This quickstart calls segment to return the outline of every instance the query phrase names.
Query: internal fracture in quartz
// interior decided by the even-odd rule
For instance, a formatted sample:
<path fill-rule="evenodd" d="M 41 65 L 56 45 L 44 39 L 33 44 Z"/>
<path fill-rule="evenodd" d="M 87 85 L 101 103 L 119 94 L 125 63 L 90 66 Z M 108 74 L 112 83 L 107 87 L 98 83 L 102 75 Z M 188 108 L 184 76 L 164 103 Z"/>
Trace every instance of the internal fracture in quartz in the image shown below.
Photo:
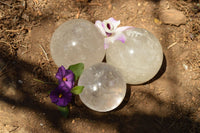
<path fill-rule="evenodd" d="M 69 65 L 80 63 L 84 63 L 85 67 L 86 68 L 92 65 L 102 61 L 105 55 L 105 51 L 103 47 L 104 41 L 103 35 L 101 34 L 94 24 L 86 20 L 79 19 L 75 19 L 73 20 L 67 21 L 57 28 L 52 37 L 50 47 L 52 57 L 58 67 L 62 65 L 66 67 L 64 68 L 68 68 Z"/>
<path fill-rule="evenodd" d="M 126 83 L 133 84 L 140 84 L 146 82 L 151 79 L 156 75 L 160 68 L 163 60 L 163 56 L 162 47 L 158 39 L 151 33 L 144 29 L 138 28 L 131 28 L 124 31 L 123 32 L 124 36 L 125 35 L 126 39 L 125 43 L 121 43 L 123 42 L 117 40 L 111 44 L 110 43 L 109 47 L 106 52 L 106 62 L 118 68 L 123 75 L 124 79 L 125 79 Z"/>
<path fill-rule="evenodd" d="M 88 107 L 93 110 L 100 112 L 105 112 L 110 111 L 116 108 L 123 100 L 125 96 L 126 90 L 126 83 L 125 83 L 121 74 L 116 68 L 108 64 L 103 63 L 99 63 L 85 70 L 81 76 L 78 85 L 80 86 L 84 86 L 83 92 L 80 94 L 80 98 L 83 103 Z"/>

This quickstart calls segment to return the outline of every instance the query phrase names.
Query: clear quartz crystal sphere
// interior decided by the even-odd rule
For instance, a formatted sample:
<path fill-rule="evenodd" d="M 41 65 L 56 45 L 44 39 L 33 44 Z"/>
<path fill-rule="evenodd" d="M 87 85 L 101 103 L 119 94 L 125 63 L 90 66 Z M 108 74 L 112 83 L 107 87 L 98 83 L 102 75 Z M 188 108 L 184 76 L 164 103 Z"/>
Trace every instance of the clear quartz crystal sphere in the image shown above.
<path fill-rule="evenodd" d="M 59 66 L 64 65 L 67 69 L 70 65 L 78 63 L 84 63 L 84 64 L 86 68 L 94 64 L 98 63 L 102 61 L 105 55 L 105 51 L 103 46 L 104 42 L 104 38 L 95 26 L 94 24 L 86 20 L 79 19 L 75 19 L 73 20 L 67 21 L 57 28 L 53 34 L 50 45 L 51 55 L 57 66 Z"/>
<path fill-rule="evenodd" d="M 109 45 L 109 47 L 106 52 L 106 62 L 118 68 L 123 75 L 126 82 L 126 83 L 133 84 L 140 84 L 148 81 L 154 77 L 157 73 L 162 65 L 163 57 L 162 47 L 158 39 L 151 33 L 144 29 L 138 28 L 133 28 L 126 30 L 123 32 L 126 37 L 126 39 L 125 43 L 119 42 L 121 41 L 116 41 L 112 44 Z"/>
<path fill-rule="evenodd" d="M 80 94 L 80 98 L 83 103 L 89 108 L 96 111 L 101 112 L 105 112 L 110 111 L 116 108 L 123 100 L 125 96 L 126 90 L 126 83 L 125 83 L 121 74 L 116 68 L 108 64 L 103 63 L 99 63 L 99 64 L 94 65 L 84 71 L 80 77 L 78 85 L 80 86 L 84 86 L 83 92 Z"/>

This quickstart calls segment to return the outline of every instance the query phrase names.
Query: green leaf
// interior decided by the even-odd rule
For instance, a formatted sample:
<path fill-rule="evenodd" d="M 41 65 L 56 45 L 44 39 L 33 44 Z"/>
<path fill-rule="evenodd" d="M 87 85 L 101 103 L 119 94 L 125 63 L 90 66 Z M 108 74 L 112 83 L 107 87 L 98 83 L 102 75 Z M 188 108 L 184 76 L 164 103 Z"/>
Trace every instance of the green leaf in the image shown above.
<path fill-rule="evenodd" d="M 68 69 L 72 71 L 74 73 L 75 77 L 75 81 L 79 78 L 82 73 L 84 69 L 84 64 L 83 63 L 79 63 L 74 65 L 69 66 L 69 68 Z"/>
<path fill-rule="evenodd" d="M 72 88 L 71 92 L 74 94 L 78 95 L 79 94 L 83 91 L 84 86 L 74 86 L 76 87 Z"/>
<path fill-rule="evenodd" d="M 50 96 L 50 94 L 52 90 L 50 90 L 47 92 Z"/>
<path fill-rule="evenodd" d="M 65 118 L 68 116 L 69 112 L 69 108 L 67 106 L 65 107 L 58 106 L 58 109 Z"/>

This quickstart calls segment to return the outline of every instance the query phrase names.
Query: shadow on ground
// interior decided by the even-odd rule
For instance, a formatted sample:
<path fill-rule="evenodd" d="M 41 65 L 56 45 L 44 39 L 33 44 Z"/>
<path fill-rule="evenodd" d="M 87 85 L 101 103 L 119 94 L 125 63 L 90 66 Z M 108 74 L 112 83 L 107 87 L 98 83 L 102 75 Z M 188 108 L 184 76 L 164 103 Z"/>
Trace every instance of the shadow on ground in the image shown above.
<path fill-rule="evenodd" d="M 152 98 L 157 102 L 163 106 L 166 106 L 166 104 L 172 106 L 176 113 L 171 114 L 170 116 L 164 117 L 160 117 L 156 115 L 150 115 L 139 112 L 135 112 L 130 115 L 123 115 L 116 113 L 120 110 L 125 107 L 129 100 L 130 96 L 130 87 L 129 89 L 129 93 L 125 101 L 124 105 L 118 108 L 117 110 L 106 113 L 98 113 L 90 111 L 84 107 L 75 108 L 69 117 L 66 121 L 79 117 L 82 120 L 90 120 L 94 121 L 97 125 L 101 123 L 107 124 L 114 128 L 116 128 L 118 132 L 142 133 L 146 132 L 157 133 L 175 133 L 182 132 L 186 133 L 192 132 L 192 133 L 196 132 L 196 133 L 200 131 L 200 124 L 190 119 L 191 112 L 180 107 L 174 104 L 170 105 L 170 103 L 165 103 L 156 97 Z M 17 101 L 11 98 L 7 97 L 0 93 L 0 100 L 5 102 L 11 105 L 14 105 L 19 108 L 26 108 L 31 110 L 39 114 L 45 112 L 46 114 L 46 118 L 51 124 L 51 126 L 60 132 L 70 132 L 70 129 L 64 127 L 62 122 L 64 119 L 59 113 L 56 109 L 53 109 L 37 101 L 35 96 L 27 90 L 23 89 L 23 86 L 18 85 L 16 80 L 17 87 L 23 95 L 23 100 Z M 8 73 L 12 73 L 15 72 L 20 79 L 22 71 L 26 71 L 32 74 L 32 68 L 36 67 L 34 64 L 30 64 L 20 60 L 15 59 L 17 58 L 4 57 L 4 59 L 11 59 L 6 61 L 11 64 L 14 60 L 16 62 L 14 66 L 9 67 Z M 50 77 L 45 77 L 45 73 L 41 73 L 45 79 Z M 8 77 L 6 78 L 12 80 L 13 77 Z M 8 83 L 5 80 L 4 84 Z M 10 74 L 5 74 L 8 75 Z M 49 79 L 52 80 L 54 79 Z"/>

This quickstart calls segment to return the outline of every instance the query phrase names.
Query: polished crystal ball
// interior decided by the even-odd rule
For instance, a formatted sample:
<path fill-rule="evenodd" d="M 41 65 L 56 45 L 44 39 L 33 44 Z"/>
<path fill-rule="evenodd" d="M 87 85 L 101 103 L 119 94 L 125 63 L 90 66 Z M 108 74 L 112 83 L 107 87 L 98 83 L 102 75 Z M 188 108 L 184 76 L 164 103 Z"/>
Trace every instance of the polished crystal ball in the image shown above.
<path fill-rule="evenodd" d="M 57 28 L 53 34 L 50 45 L 51 55 L 57 66 L 59 66 L 63 65 L 67 68 L 69 66 L 73 64 L 80 63 L 84 63 L 84 64 L 86 68 L 94 64 L 98 63 L 102 61 L 105 55 L 105 51 L 103 46 L 104 42 L 104 38 L 102 35 L 95 26 L 94 24 L 86 20 L 79 19 L 75 19 L 73 20 L 67 21 Z"/>
<path fill-rule="evenodd" d="M 153 34 L 148 31 L 144 29 L 138 28 L 133 28 L 126 30 L 123 32 L 126 38 L 125 44 L 119 41 L 116 41 L 112 44 L 109 45 L 109 47 L 106 52 L 106 62 L 118 68 L 123 75 L 124 79 L 125 79 L 126 83 L 133 84 L 139 84 L 147 82 L 155 76 L 159 70 L 162 64 L 163 58 L 163 54 L 162 47 L 159 41 Z"/>
<path fill-rule="evenodd" d="M 83 86 L 84 86 L 83 92 L 80 94 L 80 98 L 83 103 L 89 108 L 96 111 L 101 112 L 105 112 L 110 111 L 118 107 L 123 100 L 125 96 L 126 90 L 126 83 L 125 83 L 121 74 L 116 68 L 108 64 L 103 63 L 99 63 L 99 64 L 94 65 L 84 71 L 80 77 L 78 85 Z"/>

